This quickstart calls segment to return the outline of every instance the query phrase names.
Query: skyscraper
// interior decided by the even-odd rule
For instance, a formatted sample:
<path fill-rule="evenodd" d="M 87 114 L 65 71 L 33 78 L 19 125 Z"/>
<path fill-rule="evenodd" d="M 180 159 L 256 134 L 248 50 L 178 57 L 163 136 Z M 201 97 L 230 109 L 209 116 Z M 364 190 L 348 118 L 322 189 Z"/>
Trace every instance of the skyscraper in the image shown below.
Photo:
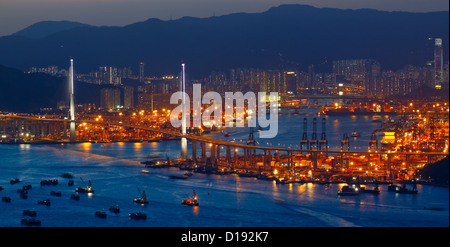
<path fill-rule="evenodd" d="M 145 64 L 142 62 L 140 62 L 139 71 L 139 82 L 144 83 L 144 68 Z"/>
<path fill-rule="evenodd" d="M 434 78 L 435 88 L 437 89 L 441 89 L 443 82 L 443 56 L 442 39 L 436 37 L 435 41 L 435 45 L 434 64 L 434 70 L 435 75 Z"/>
<path fill-rule="evenodd" d="M 132 87 L 124 87 L 124 108 L 129 109 L 130 109 L 134 107 L 134 88 Z"/>
<path fill-rule="evenodd" d="M 101 107 L 107 110 L 115 110 L 121 107 L 121 90 L 118 88 L 113 89 L 109 88 L 105 88 L 101 89 Z"/>

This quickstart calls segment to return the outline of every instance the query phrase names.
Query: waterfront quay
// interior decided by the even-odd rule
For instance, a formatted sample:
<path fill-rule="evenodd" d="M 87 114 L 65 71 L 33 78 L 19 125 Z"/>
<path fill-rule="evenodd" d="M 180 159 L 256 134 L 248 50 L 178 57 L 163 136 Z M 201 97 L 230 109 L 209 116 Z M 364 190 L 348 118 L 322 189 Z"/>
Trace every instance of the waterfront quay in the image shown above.
<path fill-rule="evenodd" d="M 209 128 L 205 127 L 193 129 L 187 134 L 181 134 L 179 130 L 172 127 L 168 121 L 170 110 L 162 109 L 147 113 L 143 110 L 133 112 L 83 115 L 83 119 L 77 118 L 76 142 L 148 142 L 187 139 L 191 152 L 189 156 L 182 159 L 174 157 L 157 162 L 142 160 L 149 167 L 169 167 L 173 166 L 202 173 L 232 174 L 276 181 L 280 183 L 313 182 L 326 183 L 356 181 L 363 182 L 387 182 L 416 179 L 425 182 L 429 179 L 420 177 L 417 172 L 426 165 L 440 160 L 448 155 L 448 106 L 446 102 L 435 102 L 424 104 L 415 104 L 411 102 L 400 108 L 403 114 L 395 121 L 390 118 L 386 121 L 376 119 L 372 121 L 380 121 L 380 128 L 374 130 L 366 150 L 351 150 L 348 137 L 358 133 L 343 133 L 340 149 L 330 150 L 326 136 L 325 119 L 318 115 L 313 118 L 313 134 L 311 138 L 305 137 L 306 129 L 297 147 L 257 146 L 254 137 L 257 129 L 250 129 L 248 140 L 242 144 L 232 140 L 221 140 L 208 137 L 206 133 L 214 132 L 227 135 L 227 128 Z M 56 115 L 37 116 L 12 114 L 3 114 L 0 118 L 0 129 L 3 143 L 68 143 L 68 120 Z M 317 124 L 323 124 L 320 134 Z"/>

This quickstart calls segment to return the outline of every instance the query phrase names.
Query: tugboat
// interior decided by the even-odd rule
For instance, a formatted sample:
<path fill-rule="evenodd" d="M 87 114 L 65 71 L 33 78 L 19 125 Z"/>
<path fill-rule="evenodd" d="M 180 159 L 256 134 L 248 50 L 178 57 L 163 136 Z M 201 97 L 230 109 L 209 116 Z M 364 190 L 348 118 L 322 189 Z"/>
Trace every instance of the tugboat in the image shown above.
<path fill-rule="evenodd" d="M 251 145 L 255 144 L 255 140 L 247 140 L 247 145 Z"/>
<path fill-rule="evenodd" d="M 395 185 L 391 183 L 391 184 L 388 185 L 388 191 L 395 192 L 398 190 L 396 189 L 400 187 L 397 185 Z"/>
<path fill-rule="evenodd" d="M 354 137 L 359 137 L 360 135 L 357 131 L 357 129 L 353 129 L 351 136 Z"/>
<path fill-rule="evenodd" d="M 194 174 L 191 172 L 187 172 L 185 173 L 181 176 L 177 175 L 170 175 L 170 178 L 173 179 L 186 179 L 192 176 Z"/>
<path fill-rule="evenodd" d="M 12 179 L 10 180 L 10 184 L 15 184 L 20 182 L 21 180 L 17 178 L 18 179 Z"/>
<path fill-rule="evenodd" d="M 355 196 L 359 195 L 359 191 L 358 188 L 356 188 L 348 186 L 343 186 L 341 190 L 338 193 L 339 196 Z"/>
<path fill-rule="evenodd" d="M 129 214 L 129 218 L 134 219 L 140 220 L 143 219 L 147 219 L 147 215 L 143 213 L 139 212 L 135 213 L 131 213 Z"/>
<path fill-rule="evenodd" d="M 36 219 L 22 219 L 21 222 L 21 224 L 28 226 L 39 226 L 41 225 L 41 221 Z"/>
<path fill-rule="evenodd" d="M 57 179 L 53 179 L 51 180 L 42 180 L 40 183 L 41 186 L 48 185 L 56 185 L 58 184 L 58 180 Z"/>
<path fill-rule="evenodd" d="M 104 218 L 102 219 L 106 218 L 107 215 L 106 212 L 96 211 L 94 215 L 95 217 Z"/>
<path fill-rule="evenodd" d="M 36 211 L 25 210 L 24 209 L 22 214 L 28 216 L 32 217 L 36 217 L 37 214 Z"/>
<path fill-rule="evenodd" d="M 403 183 L 402 187 L 397 187 L 395 192 L 401 194 L 417 194 L 418 192 L 417 187 L 415 181 L 413 184 L 413 188 L 411 190 L 406 187 L 406 183 Z"/>
<path fill-rule="evenodd" d="M 117 206 L 110 206 L 109 209 L 109 211 L 117 214 L 120 213 L 120 208 Z"/>
<path fill-rule="evenodd" d="M 183 199 L 182 204 L 182 205 L 191 206 L 199 206 L 199 203 L 197 202 L 197 198 L 195 190 L 193 190 L 193 195 L 192 197 L 188 195 L 187 196 L 191 199 Z"/>
<path fill-rule="evenodd" d="M 5 202 L 10 203 L 11 202 L 11 198 L 9 197 L 4 197 L 6 196 L 2 197 L 2 201 Z"/>
<path fill-rule="evenodd" d="M 145 191 L 144 189 L 142 193 L 140 193 L 139 187 L 138 190 L 141 195 L 141 197 L 137 197 L 133 199 L 134 204 L 135 203 L 138 203 L 144 205 L 150 203 L 147 200 L 146 193 L 145 195 Z"/>
<path fill-rule="evenodd" d="M 379 194 L 380 192 L 378 185 L 378 183 L 375 183 L 375 187 L 373 189 L 369 189 L 365 188 L 360 191 L 360 193 L 366 193 L 375 194 Z"/>
<path fill-rule="evenodd" d="M 54 192 L 56 191 L 52 191 L 51 190 L 50 195 L 60 197 L 62 196 L 62 193 L 60 191 Z"/>
<path fill-rule="evenodd" d="M 49 206 L 50 206 L 50 199 L 47 199 L 43 200 L 38 200 L 38 202 L 37 203 L 42 205 Z"/>
<path fill-rule="evenodd" d="M 70 179 L 74 177 L 72 173 L 65 173 L 61 175 L 63 178 L 69 178 Z"/>
<path fill-rule="evenodd" d="M 94 193 L 94 189 L 93 191 L 91 181 L 90 179 L 88 182 L 88 184 L 87 188 L 81 187 L 76 188 L 75 192 L 80 193 Z M 81 179 L 83 182 L 83 183 L 85 182 Z"/>
<path fill-rule="evenodd" d="M 78 201 L 79 199 L 80 201 L 80 196 L 75 194 L 71 194 L 70 197 L 70 199 Z"/>

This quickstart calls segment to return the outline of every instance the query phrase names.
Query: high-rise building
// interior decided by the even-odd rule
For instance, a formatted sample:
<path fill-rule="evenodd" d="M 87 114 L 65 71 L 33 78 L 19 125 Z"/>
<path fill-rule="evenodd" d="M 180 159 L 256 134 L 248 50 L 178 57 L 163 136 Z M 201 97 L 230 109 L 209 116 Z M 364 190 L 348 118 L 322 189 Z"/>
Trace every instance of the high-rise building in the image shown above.
<path fill-rule="evenodd" d="M 118 88 L 113 89 L 109 88 L 105 88 L 101 89 L 101 102 L 100 106 L 105 109 L 110 110 L 115 110 L 121 107 L 121 90 Z"/>
<path fill-rule="evenodd" d="M 134 107 L 134 88 L 132 87 L 124 87 L 124 108 L 126 109 L 130 109 Z"/>
<path fill-rule="evenodd" d="M 442 39 L 436 37 L 435 42 L 434 62 L 434 74 L 435 72 L 434 81 L 435 85 L 434 85 L 436 89 L 441 89 L 444 80 L 443 76 L 444 68 L 443 56 Z"/>
<path fill-rule="evenodd" d="M 145 64 L 142 62 L 140 62 L 139 69 L 139 82 L 144 83 L 144 79 L 145 75 L 144 72 L 144 68 Z"/>

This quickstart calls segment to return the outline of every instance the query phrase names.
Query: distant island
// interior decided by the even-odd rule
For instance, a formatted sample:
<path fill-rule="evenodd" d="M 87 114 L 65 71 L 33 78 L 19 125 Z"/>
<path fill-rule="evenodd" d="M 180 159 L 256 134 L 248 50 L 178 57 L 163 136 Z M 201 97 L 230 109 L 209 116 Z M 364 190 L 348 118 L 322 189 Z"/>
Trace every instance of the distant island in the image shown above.
<path fill-rule="evenodd" d="M 427 164 L 423 169 L 419 170 L 419 173 L 423 180 L 428 179 L 433 183 L 432 184 L 444 186 L 449 186 L 449 167 L 450 163 L 449 156 L 447 156 L 447 157 L 441 160 L 431 164 Z"/>

